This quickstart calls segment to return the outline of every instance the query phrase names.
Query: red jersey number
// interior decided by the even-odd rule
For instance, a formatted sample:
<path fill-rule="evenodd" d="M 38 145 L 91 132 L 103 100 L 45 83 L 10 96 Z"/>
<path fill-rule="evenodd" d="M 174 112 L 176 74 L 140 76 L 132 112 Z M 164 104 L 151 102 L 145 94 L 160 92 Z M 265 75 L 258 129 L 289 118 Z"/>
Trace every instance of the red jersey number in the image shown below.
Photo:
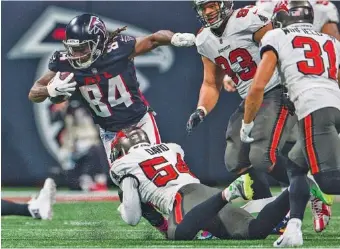
<path fill-rule="evenodd" d="M 157 157 L 141 162 L 139 165 L 148 179 L 154 183 L 157 187 L 163 187 L 169 182 L 177 179 L 179 175 L 178 172 L 181 173 L 187 173 L 195 177 L 190 171 L 187 165 L 182 158 L 182 157 L 178 152 L 177 154 L 177 162 L 175 166 L 168 164 L 164 166 L 157 169 L 156 170 L 156 166 L 158 166 L 162 164 L 168 163 L 168 162 L 163 156 Z"/>
<path fill-rule="evenodd" d="M 303 48 L 308 47 L 311 49 L 305 49 L 304 54 L 306 59 L 312 60 L 312 64 L 305 60 L 297 62 L 298 71 L 306 75 L 316 75 L 321 76 L 325 71 L 324 60 L 322 56 L 323 52 L 325 52 L 327 56 L 329 65 L 327 69 L 329 78 L 336 80 L 337 73 L 336 60 L 336 54 L 333 42 L 331 40 L 327 40 L 321 48 L 319 42 L 312 38 L 311 37 L 297 36 L 292 41 L 293 48 Z"/>
<path fill-rule="evenodd" d="M 230 76 L 236 85 L 239 83 L 239 78 L 243 81 L 247 81 L 253 79 L 254 76 L 256 72 L 257 66 L 253 59 L 251 55 L 246 49 L 242 48 L 239 48 L 234 50 L 229 53 L 229 60 L 231 64 L 238 63 L 242 70 L 236 73 L 232 70 L 230 65 L 227 59 L 222 56 L 215 58 L 215 63 L 222 67 L 225 71 L 226 74 Z"/>

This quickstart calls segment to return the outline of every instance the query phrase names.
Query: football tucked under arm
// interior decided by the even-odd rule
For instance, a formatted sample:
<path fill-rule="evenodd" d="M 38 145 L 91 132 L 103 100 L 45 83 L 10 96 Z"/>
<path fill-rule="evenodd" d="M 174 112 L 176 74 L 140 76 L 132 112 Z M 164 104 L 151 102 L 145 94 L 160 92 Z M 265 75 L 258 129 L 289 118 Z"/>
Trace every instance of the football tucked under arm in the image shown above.
<path fill-rule="evenodd" d="M 53 97 L 49 97 L 50 101 L 55 104 L 58 104 L 63 102 L 69 99 L 70 98 L 69 96 L 61 95 L 59 96 Z M 61 72 L 59 78 L 62 80 L 66 79 L 70 74 L 70 72 Z M 75 82 L 74 77 L 73 77 L 70 82 Z M 49 85 L 52 81 L 52 80 L 49 83 Z"/>

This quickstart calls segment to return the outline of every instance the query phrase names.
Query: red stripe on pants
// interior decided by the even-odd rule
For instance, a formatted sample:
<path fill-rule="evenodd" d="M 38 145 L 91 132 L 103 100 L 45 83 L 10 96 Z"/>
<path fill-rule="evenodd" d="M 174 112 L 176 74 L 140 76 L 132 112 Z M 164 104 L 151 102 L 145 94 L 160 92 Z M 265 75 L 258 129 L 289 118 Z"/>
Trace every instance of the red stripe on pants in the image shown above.
<path fill-rule="evenodd" d="M 174 210 L 175 222 L 178 224 L 180 224 L 183 219 L 182 206 L 182 198 L 181 194 L 177 192 L 175 198 L 175 205 Z"/>
<path fill-rule="evenodd" d="M 304 127 L 306 150 L 309 164 L 311 169 L 311 173 L 314 174 L 319 172 L 319 169 L 316 155 L 315 150 L 313 144 L 314 140 L 313 142 L 312 122 L 312 117 L 313 116 L 309 115 L 304 118 Z"/>
<path fill-rule="evenodd" d="M 160 144 L 161 142 L 160 136 L 156 122 L 154 118 L 153 114 L 152 114 L 149 112 L 150 117 L 152 121 L 153 126 L 156 140 L 156 144 Z"/>
<path fill-rule="evenodd" d="M 288 109 L 282 107 L 281 110 L 278 120 L 275 126 L 274 133 L 272 139 L 271 146 L 270 144 L 269 154 L 272 165 L 274 165 L 275 164 L 277 159 L 276 156 L 276 151 L 279 144 L 281 135 L 283 131 L 286 120 L 288 116 Z"/>

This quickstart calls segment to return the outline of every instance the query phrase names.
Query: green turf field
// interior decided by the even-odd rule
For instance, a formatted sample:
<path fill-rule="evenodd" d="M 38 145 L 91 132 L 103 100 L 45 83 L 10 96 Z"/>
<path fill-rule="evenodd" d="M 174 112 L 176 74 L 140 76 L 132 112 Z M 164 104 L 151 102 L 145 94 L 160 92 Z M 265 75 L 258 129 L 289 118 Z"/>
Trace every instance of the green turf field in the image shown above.
<path fill-rule="evenodd" d="M 3 248 L 20 247 L 66 247 L 70 248 L 103 247 L 151 247 L 155 248 L 166 247 L 261 247 L 272 247 L 273 242 L 278 236 L 271 236 L 265 240 L 259 241 L 234 241 L 220 240 L 177 242 L 167 241 L 143 219 L 137 227 L 131 227 L 123 223 L 120 218 L 117 210 L 118 202 L 80 202 L 78 203 L 62 203 L 54 205 L 54 219 L 51 221 L 46 221 L 34 220 L 28 217 L 2 217 L 2 236 L 1 240 Z M 327 229 L 323 232 L 318 234 L 313 231 L 312 225 L 311 212 L 309 208 L 306 212 L 304 226 L 304 247 L 340 247 L 340 204 L 336 202 L 333 206 L 333 216 Z"/>

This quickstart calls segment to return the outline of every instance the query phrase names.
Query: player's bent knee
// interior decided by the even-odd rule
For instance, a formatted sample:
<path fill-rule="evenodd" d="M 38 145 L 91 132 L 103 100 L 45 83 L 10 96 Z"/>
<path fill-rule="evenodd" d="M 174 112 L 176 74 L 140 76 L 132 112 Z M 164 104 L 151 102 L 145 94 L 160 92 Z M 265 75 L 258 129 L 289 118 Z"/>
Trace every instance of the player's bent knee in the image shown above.
<path fill-rule="evenodd" d="M 269 157 L 269 153 L 267 153 L 264 149 L 258 148 L 252 148 L 250 152 L 249 157 L 251 164 L 256 170 L 260 170 L 261 171 L 266 172 L 270 171 L 270 167 L 273 165 L 270 162 Z"/>

